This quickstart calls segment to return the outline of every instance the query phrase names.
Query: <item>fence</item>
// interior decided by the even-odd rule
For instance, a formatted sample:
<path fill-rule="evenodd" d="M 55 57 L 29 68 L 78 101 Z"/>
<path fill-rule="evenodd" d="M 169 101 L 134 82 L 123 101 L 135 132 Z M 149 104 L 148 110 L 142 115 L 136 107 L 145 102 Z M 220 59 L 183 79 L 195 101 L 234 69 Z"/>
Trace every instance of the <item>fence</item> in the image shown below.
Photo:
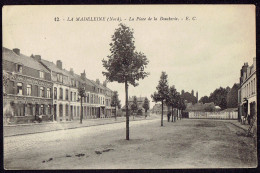
<path fill-rule="evenodd" d="M 238 119 L 238 112 L 189 112 L 189 118 L 204 119 Z"/>

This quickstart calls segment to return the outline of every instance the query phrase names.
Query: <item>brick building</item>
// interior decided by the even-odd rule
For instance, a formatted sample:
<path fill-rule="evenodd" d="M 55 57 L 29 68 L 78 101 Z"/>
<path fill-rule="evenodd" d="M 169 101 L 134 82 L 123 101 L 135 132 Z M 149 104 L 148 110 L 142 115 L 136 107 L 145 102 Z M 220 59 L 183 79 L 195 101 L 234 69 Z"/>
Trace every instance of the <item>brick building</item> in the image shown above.
<path fill-rule="evenodd" d="M 19 49 L 15 49 L 11 50 L 6 48 L 2 48 L 2 71 L 9 75 L 9 80 L 7 81 L 6 94 L 3 98 L 3 111 L 5 111 L 5 107 L 11 107 L 12 115 L 8 121 L 16 123 L 32 122 L 38 117 L 36 116 L 42 115 L 44 119 L 48 119 L 53 113 L 52 92 L 53 84 L 51 81 L 51 73 L 37 60 L 41 57 L 38 55 L 31 57 L 21 54 Z"/>

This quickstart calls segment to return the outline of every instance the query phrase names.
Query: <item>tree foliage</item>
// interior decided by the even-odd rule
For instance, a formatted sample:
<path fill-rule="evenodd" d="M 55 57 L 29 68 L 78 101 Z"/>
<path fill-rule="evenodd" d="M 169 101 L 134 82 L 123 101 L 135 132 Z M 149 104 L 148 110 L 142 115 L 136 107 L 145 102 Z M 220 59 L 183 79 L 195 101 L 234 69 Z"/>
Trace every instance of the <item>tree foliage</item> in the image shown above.
<path fill-rule="evenodd" d="M 146 114 L 148 112 L 146 111 L 150 109 L 149 101 L 147 97 L 146 96 L 143 104 L 144 105 L 142 105 L 145 110 Z"/>
<path fill-rule="evenodd" d="M 116 81 L 120 83 L 125 83 L 126 81 L 132 85 L 137 87 L 138 83 L 136 81 L 143 79 L 149 75 L 149 73 L 144 71 L 147 66 L 149 62 L 145 55 L 141 52 L 135 51 L 133 32 L 133 30 L 123 24 L 119 24 L 119 28 L 117 28 L 112 38 L 112 43 L 110 43 L 111 48 L 110 49 L 111 55 L 107 56 L 108 60 L 102 60 L 103 65 L 107 71 L 102 73 L 105 75 L 107 80 L 111 82 Z"/>
<path fill-rule="evenodd" d="M 151 94 L 152 99 L 156 102 L 157 102 L 161 101 L 160 102 L 164 100 L 165 100 L 165 102 L 168 97 L 169 92 L 168 79 L 168 74 L 167 76 L 166 72 L 162 72 L 162 74 L 161 74 L 159 82 L 156 88 L 157 90 L 152 96 Z"/>
<path fill-rule="evenodd" d="M 238 104 L 238 94 L 239 84 L 237 84 L 235 83 L 231 89 L 229 93 L 228 91 L 227 98 L 227 108 L 236 108 Z"/>
<path fill-rule="evenodd" d="M 219 87 L 221 88 L 217 88 L 214 92 L 210 94 L 209 100 L 212 102 L 214 102 L 214 104 L 218 106 L 222 109 L 226 109 L 227 107 L 227 95 L 230 89 L 228 86 L 227 88 Z"/>
<path fill-rule="evenodd" d="M 167 76 L 166 72 L 162 72 L 162 74 L 161 74 L 159 82 L 156 88 L 158 90 L 151 95 L 152 99 L 156 102 L 159 102 L 159 100 L 162 104 L 162 109 L 161 122 L 161 126 L 163 126 L 163 104 L 168 98 L 169 91 L 168 80 L 168 74 Z"/>
<path fill-rule="evenodd" d="M 111 99 L 111 106 L 114 107 L 119 107 L 117 108 L 121 107 L 121 101 L 119 100 L 119 96 L 117 91 L 114 91 Z"/>
<path fill-rule="evenodd" d="M 190 93 L 188 92 L 182 92 L 181 96 L 185 101 L 186 99 L 188 103 L 196 104 L 195 103 L 197 102 L 197 98 Z"/>
<path fill-rule="evenodd" d="M 178 101 L 177 94 L 177 90 L 176 90 L 174 85 L 169 88 L 168 96 L 166 102 L 167 106 L 171 106 L 173 108 L 177 108 L 178 104 L 177 105 Z"/>
<path fill-rule="evenodd" d="M 133 103 L 131 104 L 131 108 L 132 112 L 135 112 L 133 113 L 137 112 L 138 109 L 138 105 L 137 98 L 135 95 L 133 98 Z"/>
<path fill-rule="evenodd" d="M 198 101 L 201 102 L 204 104 L 207 103 L 210 103 L 210 100 L 208 96 L 205 96 L 201 97 L 202 98 Z"/>

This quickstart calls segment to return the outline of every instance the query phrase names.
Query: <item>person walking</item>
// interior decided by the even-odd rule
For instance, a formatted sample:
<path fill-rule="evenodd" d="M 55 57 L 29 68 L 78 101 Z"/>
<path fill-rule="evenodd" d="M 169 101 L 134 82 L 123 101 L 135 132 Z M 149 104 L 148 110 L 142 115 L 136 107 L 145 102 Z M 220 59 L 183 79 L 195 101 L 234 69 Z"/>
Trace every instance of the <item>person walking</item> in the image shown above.
<path fill-rule="evenodd" d="M 167 114 L 168 122 L 170 121 L 171 112 L 170 110 Z"/>

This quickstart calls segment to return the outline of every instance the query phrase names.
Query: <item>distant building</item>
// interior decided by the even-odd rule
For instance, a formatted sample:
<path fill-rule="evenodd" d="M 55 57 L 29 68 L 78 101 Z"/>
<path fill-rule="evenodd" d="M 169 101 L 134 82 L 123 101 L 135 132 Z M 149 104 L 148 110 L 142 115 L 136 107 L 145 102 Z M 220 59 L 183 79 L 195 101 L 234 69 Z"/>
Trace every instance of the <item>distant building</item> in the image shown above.
<path fill-rule="evenodd" d="M 145 98 L 146 97 L 137 97 L 138 110 L 144 112 L 145 112 L 145 109 L 143 107 L 144 102 Z M 132 103 L 133 105 L 134 95 L 133 97 L 129 97 L 128 102 L 128 108 L 130 111 L 131 107 Z M 125 111 L 125 106 L 124 107 L 123 105 L 122 110 Z M 149 104 L 150 104 L 149 98 L 148 100 Z"/>
<path fill-rule="evenodd" d="M 256 94 L 257 96 L 257 92 L 256 69 L 256 58 L 253 58 L 253 64 L 250 66 L 248 66 L 248 63 L 244 63 L 240 71 L 240 86 L 238 90 L 238 104 L 239 120 L 240 120 L 242 116 L 250 115 L 252 117 L 257 115 L 257 101 Z"/>

